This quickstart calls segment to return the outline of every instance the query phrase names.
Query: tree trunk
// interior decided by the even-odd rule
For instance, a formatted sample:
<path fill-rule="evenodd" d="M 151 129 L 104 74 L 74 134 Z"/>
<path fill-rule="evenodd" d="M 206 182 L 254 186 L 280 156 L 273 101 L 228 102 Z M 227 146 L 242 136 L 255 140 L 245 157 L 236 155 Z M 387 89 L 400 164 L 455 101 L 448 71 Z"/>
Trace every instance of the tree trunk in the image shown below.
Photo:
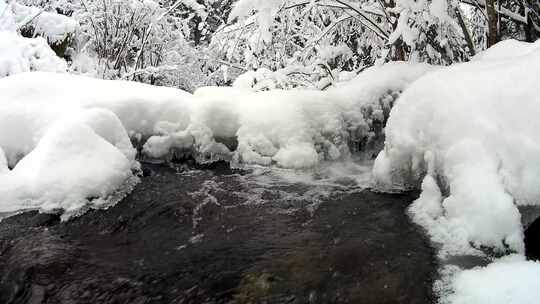
<path fill-rule="evenodd" d="M 475 54 L 475 47 L 470 32 L 465 23 L 460 10 L 457 6 L 455 10 L 458 21 L 458 23 L 461 28 L 466 41 L 469 49 L 470 56 L 474 56 Z"/>
<path fill-rule="evenodd" d="M 527 8 L 525 9 L 526 15 L 527 23 L 524 27 L 525 31 L 525 37 L 527 42 L 535 42 L 538 37 L 537 32 L 534 26 L 532 18 L 532 14 Z M 527 5 L 526 2 L 525 5 Z"/>
<path fill-rule="evenodd" d="M 497 13 L 495 7 L 495 0 L 486 0 L 486 9 L 488 25 L 487 47 L 490 47 L 498 42 L 499 39 L 498 34 L 498 20 Z"/>

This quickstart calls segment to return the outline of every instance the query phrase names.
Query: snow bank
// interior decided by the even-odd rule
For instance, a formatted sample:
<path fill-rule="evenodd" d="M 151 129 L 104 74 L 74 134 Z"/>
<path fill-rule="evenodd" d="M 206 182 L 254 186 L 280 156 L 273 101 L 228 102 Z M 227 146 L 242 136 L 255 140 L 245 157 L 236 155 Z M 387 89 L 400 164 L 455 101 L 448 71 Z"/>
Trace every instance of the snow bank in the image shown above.
<path fill-rule="evenodd" d="M 462 271 L 456 274 L 452 279 L 451 285 L 453 292 L 441 299 L 441 303 L 448 304 L 532 304 L 537 303 L 540 296 L 540 262 L 525 261 L 523 257 L 514 255 L 504 258 L 485 267 Z"/>
<path fill-rule="evenodd" d="M 57 56 L 48 45 L 45 39 L 41 37 L 33 38 L 24 38 L 14 33 L 0 30 L 0 78 L 18 73 L 34 71 L 62 72 L 67 70 L 67 65 L 65 61 Z"/>
<path fill-rule="evenodd" d="M 506 59 L 510 59 L 528 54 L 539 49 L 540 49 L 540 44 L 536 43 L 523 43 L 523 42 L 511 39 L 507 39 L 509 40 L 504 40 L 498 43 L 487 50 L 480 53 L 473 57 L 472 61 L 484 61 Z"/>
<path fill-rule="evenodd" d="M 413 81 L 431 69 L 428 65 L 410 65 L 402 63 L 372 68 L 349 83 L 327 91 L 284 91 L 278 90 L 263 92 L 230 88 L 202 88 L 193 95 L 180 90 L 124 81 L 108 81 L 70 75 L 38 72 L 18 74 L 0 79 L 0 185 L 0 213 L 29 208 L 38 208 L 43 210 L 62 209 L 72 214 L 81 208 L 105 206 L 118 199 L 130 189 L 136 181 L 134 174 L 138 167 L 130 139 L 142 148 L 142 153 L 149 157 L 160 158 L 179 152 L 193 155 L 200 162 L 225 159 L 241 164 L 275 165 L 287 168 L 308 168 L 316 166 L 323 160 L 346 159 L 350 153 L 349 147 L 367 143 L 379 135 L 384 121 L 397 94 Z"/>
<path fill-rule="evenodd" d="M 18 74 L 0 79 L 0 171 L 0 213 L 11 212 L 21 209 L 39 209 L 47 211 L 61 209 L 69 216 L 87 207 L 98 208 L 116 202 L 129 192 L 137 181 L 135 174 L 139 166 L 135 159 L 136 151 L 132 146 L 129 136 L 140 138 L 154 134 L 157 126 L 168 122 L 176 128 L 186 128 L 181 123 L 187 112 L 185 107 L 192 95 L 179 90 L 154 87 L 138 83 L 100 80 L 71 75 L 35 72 Z"/>
<path fill-rule="evenodd" d="M 120 189 L 125 192 L 130 190 L 137 180 L 132 174 L 133 154 L 125 155 L 120 150 L 98 134 L 91 126 L 77 122 L 58 121 L 49 127 L 34 149 L 20 161 L 14 169 L 0 175 L 1 195 L 0 212 L 11 212 L 21 209 L 35 209 L 48 210 L 63 209 L 66 216 L 77 212 L 88 204 L 95 208 L 116 202 L 121 197 L 116 191 Z M 97 125 L 98 129 L 105 125 Z M 106 115 L 98 118 L 110 117 Z M 116 200 L 115 195 L 119 196 Z"/>
<path fill-rule="evenodd" d="M 12 153 L 25 154 L 30 151 L 22 149 L 22 145 L 18 143 L 31 141 L 33 133 L 43 128 L 43 124 L 65 114 L 69 115 L 74 109 L 87 108 L 99 108 L 108 110 L 114 113 L 120 120 L 128 135 L 133 138 L 142 138 L 155 134 L 160 131 L 160 126 L 166 123 L 170 124 L 169 128 L 176 130 L 184 130 L 189 122 L 189 109 L 191 94 L 177 89 L 158 87 L 127 81 L 102 80 L 73 75 L 35 72 L 31 73 L 18 74 L 0 80 L 0 90 L 2 94 L 1 104 L 10 112 L 22 113 L 21 116 L 14 116 L 13 120 L 24 121 L 28 132 L 26 136 L 19 136 L 12 142 L 16 145 L 6 151 L 5 142 L 0 141 L 9 160 Z M 27 115 L 29 111 L 35 116 Z M 0 120 L 1 125 L 5 120 Z"/>
<path fill-rule="evenodd" d="M 231 157 L 238 163 L 273 165 L 288 168 L 305 168 L 314 167 L 323 160 L 334 160 L 346 157 L 351 153 L 350 148 L 356 149 L 373 142 L 378 134 L 376 125 L 382 126 L 396 96 L 410 83 L 431 69 L 429 65 L 410 65 L 402 63 L 397 63 L 369 69 L 353 80 L 336 88 L 325 91 L 293 90 L 286 91 L 276 90 L 258 92 L 229 88 L 201 88 L 194 93 L 198 105 L 194 110 L 192 121 L 199 134 L 195 137 L 212 139 L 216 137 L 236 137 L 239 146 Z M 197 142 L 205 142 L 196 138 Z"/>
<path fill-rule="evenodd" d="M 415 221 L 425 226 L 435 242 L 444 244 L 440 255 L 459 252 L 471 253 L 470 242 L 476 247 L 484 245 L 503 251 L 507 249 L 517 252 L 523 252 L 523 232 L 517 205 L 538 204 L 540 200 L 540 123 L 540 97 L 536 91 L 540 78 L 540 42 L 533 44 L 521 43 L 522 49 L 516 51 L 516 42 L 498 44 L 476 61 L 450 67 L 427 75 L 416 82 L 403 94 L 392 111 L 386 129 L 386 141 L 384 150 L 378 155 L 374 168 L 374 175 L 379 186 L 386 189 L 416 187 L 422 183 L 422 195 L 412 206 L 410 210 Z"/>

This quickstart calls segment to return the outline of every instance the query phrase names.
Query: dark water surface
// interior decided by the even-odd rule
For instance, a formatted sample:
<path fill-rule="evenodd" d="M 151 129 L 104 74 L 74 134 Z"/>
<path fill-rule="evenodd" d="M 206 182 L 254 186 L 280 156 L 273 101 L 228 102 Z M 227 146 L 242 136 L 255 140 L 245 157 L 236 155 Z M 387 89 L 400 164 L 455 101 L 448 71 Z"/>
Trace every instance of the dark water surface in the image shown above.
<path fill-rule="evenodd" d="M 425 236 L 405 216 L 405 208 L 415 197 L 411 194 L 377 194 L 367 190 L 323 192 L 317 185 L 271 184 L 261 186 L 250 182 L 248 177 L 223 168 L 185 172 L 165 166 L 145 165 L 146 176 L 130 196 L 107 210 L 93 210 L 77 218 L 61 223 L 58 216 L 29 212 L 3 220 L 0 225 L 0 303 L 305 303 L 432 303 L 431 287 L 436 267 L 432 251 Z"/>

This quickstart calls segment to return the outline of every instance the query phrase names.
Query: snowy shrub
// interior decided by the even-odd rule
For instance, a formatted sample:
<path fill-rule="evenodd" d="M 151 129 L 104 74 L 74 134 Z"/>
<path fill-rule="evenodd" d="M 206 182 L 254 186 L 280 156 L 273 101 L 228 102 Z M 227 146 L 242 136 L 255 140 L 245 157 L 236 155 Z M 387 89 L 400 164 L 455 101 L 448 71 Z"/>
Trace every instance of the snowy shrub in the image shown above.
<path fill-rule="evenodd" d="M 399 0 L 395 2 L 365 1 L 310 1 L 302 2 L 285 0 L 273 1 L 245 1 L 237 2 L 229 18 L 230 24 L 215 33 L 210 48 L 212 53 L 233 69 L 248 70 L 266 69 L 272 71 L 280 71 L 286 68 L 288 73 L 280 73 L 291 79 L 291 83 L 300 86 L 323 88 L 336 82 L 337 76 L 342 71 L 359 71 L 379 61 L 394 60 L 403 60 L 436 64 L 447 64 L 468 59 L 470 53 L 463 35 L 463 29 L 458 24 L 453 2 L 449 4 L 446 0 L 422 1 Z"/>
<path fill-rule="evenodd" d="M 45 39 L 41 37 L 33 38 L 25 38 L 13 33 L 5 31 L 0 31 L 0 78 L 22 72 L 37 71 L 64 72 L 68 69 L 65 61 L 57 56 L 48 45 Z"/>
<path fill-rule="evenodd" d="M 208 83 L 216 83 L 212 77 L 212 71 L 208 72 L 208 65 L 205 61 L 201 51 L 195 48 L 186 41 L 182 30 L 187 21 L 171 15 L 173 7 L 168 9 L 153 1 L 121 0 L 108 0 L 104 1 L 81 1 L 81 7 L 73 12 L 73 17 L 81 22 L 81 32 L 78 37 L 80 51 L 73 61 L 72 70 L 78 73 L 89 73 L 95 76 L 108 79 L 124 79 L 135 80 L 152 84 L 177 87 L 192 91 L 198 86 Z"/>
<path fill-rule="evenodd" d="M 361 22 L 338 9 L 321 6 L 315 2 L 298 5 L 282 1 L 239 1 L 231 13 L 228 20 L 239 20 L 216 32 L 210 45 L 210 53 L 228 66 L 230 70 L 238 75 L 250 70 L 265 69 L 278 72 L 288 78 L 291 86 L 322 88 L 333 82 L 335 74 L 342 70 L 356 70 L 373 63 L 382 43 L 381 38 L 375 33 L 365 29 Z M 250 16 L 253 9 L 258 11 L 255 15 Z"/>
<path fill-rule="evenodd" d="M 57 57 L 53 50 L 49 46 L 46 39 L 42 37 L 32 38 L 23 38 L 17 32 L 21 27 L 27 24 L 36 18 L 27 19 L 31 14 L 27 11 L 20 12 L 21 6 L 14 2 L 7 3 L 3 0 L 0 0 L 0 78 L 21 72 L 38 71 L 63 72 L 67 70 L 67 65 L 65 61 Z M 34 15 L 31 17 L 38 17 Z"/>
<path fill-rule="evenodd" d="M 69 17 L 52 12 L 48 12 L 37 7 L 27 6 L 12 1 L 8 4 L 3 0 L 0 3 L 0 8 L 2 15 L 0 18 L 0 29 L 18 33 L 27 38 L 33 38 L 37 36 L 43 37 L 57 54 L 62 57 L 69 57 L 68 52 L 69 47 L 73 48 L 78 25 L 77 21 Z"/>
<path fill-rule="evenodd" d="M 55 13 L 68 17 L 72 16 L 74 12 L 80 9 L 81 5 L 81 0 L 17 0 L 17 3 L 30 7 L 34 7 L 42 9 L 44 12 Z"/>
<path fill-rule="evenodd" d="M 400 40 L 403 42 L 397 50 L 399 59 L 410 60 L 417 62 L 426 62 L 434 64 L 449 64 L 455 62 L 459 62 L 466 61 L 474 50 L 468 50 L 465 43 L 463 30 L 458 24 L 458 18 L 462 18 L 456 6 L 457 2 L 444 0 L 419 1 L 407 0 L 396 0 L 396 6 L 393 10 L 394 13 L 399 12 L 396 26 L 389 38 L 389 44 L 396 44 Z"/>
<path fill-rule="evenodd" d="M 19 30 L 23 36 L 28 37 L 40 36 L 45 38 L 47 41 L 53 48 L 62 45 L 69 45 L 75 37 L 78 26 L 78 22 L 70 17 L 54 13 L 46 12 L 36 7 L 25 6 L 14 2 L 11 6 L 12 11 Z"/>
<path fill-rule="evenodd" d="M 408 61 L 444 65 L 466 61 L 478 51 L 487 48 L 486 36 L 488 23 L 484 10 L 485 4 L 467 1 L 431 0 L 397 0 L 393 1 L 361 0 L 306 1 L 286 0 L 263 1 L 240 0 L 235 5 L 229 17 L 228 24 L 215 32 L 210 45 L 211 55 L 228 67 L 231 77 L 255 70 L 264 69 L 286 75 L 291 85 L 318 88 L 325 88 L 336 82 L 336 75 L 343 71 L 357 72 L 377 62 L 394 61 Z M 501 38 L 516 37 L 533 41 L 539 36 L 540 25 L 538 18 L 539 7 L 525 2 L 509 0 L 499 4 L 499 23 L 504 26 L 498 34 Z M 518 33 L 507 35 L 508 30 Z M 264 73 L 271 78 L 276 78 L 269 73 Z M 287 68 L 287 73 L 279 72 Z M 288 73 L 292 69 L 299 72 Z"/>
<path fill-rule="evenodd" d="M 163 45 L 156 44 L 150 40 L 155 39 L 156 32 L 152 30 L 161 12 L 158 4 L 152 1 L 142 2 L 134 0 L 107 0 L 101 1 L 81 2 L 83 8 L 75 13 L 76 18 L 80 20 L 83 26 L 80 39 L 86 50 L 98 58 L 103 75 L 110 73 L 120 75 L 121 68 L 125 72 L 140 68 L 157 65 L 161 56 Z M 106 78 L 115 77 L 112 75 Z"/>

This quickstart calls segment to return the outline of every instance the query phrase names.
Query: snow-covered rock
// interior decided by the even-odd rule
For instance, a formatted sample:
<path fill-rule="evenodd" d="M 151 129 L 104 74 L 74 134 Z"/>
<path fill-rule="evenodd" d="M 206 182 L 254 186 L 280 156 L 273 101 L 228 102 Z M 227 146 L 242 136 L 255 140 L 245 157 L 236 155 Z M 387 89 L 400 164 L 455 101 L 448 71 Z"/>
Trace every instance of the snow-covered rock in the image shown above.
<path fill-rule="evenodd" d="M 434 241 L 443 244 L 442 256 L 451 253 L 471 253 L 470 242 L 476 247 L 483 245 L 502 250 L 509 249 L 516 252 L 524 252 L 523 233 L 517 205 L 539 204 L 540 200 L 540 129 L 540 97 L 536 91 L 540 79 L 540 75 L 537 71 L 540 67 L 540 42 L 533 44 L 520 43 L 523 47 L 516 51 L 516 42 L 504 42 L 472 62 L 454 66 L 429 74 L 415 82 L 398 100 L 390 115 L 386 130 L 386 141 L 384 149 L 377 158 L 374 169 L 374 174 L 379 186 L 385 188 L 408 187 L 418 187 L 423 179 L 423 193 L 410 209 L 414 219 L 426 227 Z"/>

